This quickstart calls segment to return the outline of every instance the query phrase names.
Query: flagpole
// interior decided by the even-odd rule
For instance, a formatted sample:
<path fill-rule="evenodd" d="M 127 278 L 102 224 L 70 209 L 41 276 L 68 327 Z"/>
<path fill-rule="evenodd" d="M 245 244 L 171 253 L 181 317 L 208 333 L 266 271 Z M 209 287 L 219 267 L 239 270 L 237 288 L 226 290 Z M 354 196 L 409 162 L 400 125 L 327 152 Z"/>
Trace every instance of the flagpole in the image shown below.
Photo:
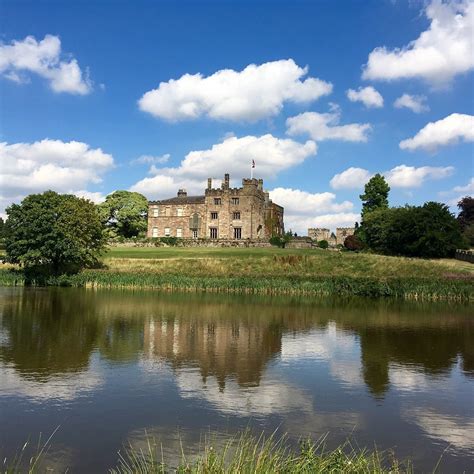
<path fill-rule="evenodd" d="M 253 179 L 253 160 L 251 160 L 251 179 Z"/>

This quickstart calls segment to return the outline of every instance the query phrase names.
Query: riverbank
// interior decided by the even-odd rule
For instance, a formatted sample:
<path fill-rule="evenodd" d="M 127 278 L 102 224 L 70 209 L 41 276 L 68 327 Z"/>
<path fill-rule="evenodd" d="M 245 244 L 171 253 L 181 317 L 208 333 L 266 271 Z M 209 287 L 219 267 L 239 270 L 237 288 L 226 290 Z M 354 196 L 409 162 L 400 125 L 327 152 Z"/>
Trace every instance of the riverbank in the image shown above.
<path fill-rule="evenodd" d="M 145 288 L 172 291 L 218 292 L 268 294 L 330 295 L 381 297 L 392 297 L 409 299 L 469 301 L 474 299 L 474 270 L 472 264 L 456 260 L 427 260 L 320 250 L 274 249 L 210 249 L 142 248 L 113 248 L 103 258 L 104 268 L 86 270 L 77 275 L 47 279 L 46 284 L 77 286 L 96 288 Z M 5 268 L 0 273 L 0 285 L 24 285 L 24 276 L 13 268 Z"/>
<path fill-rule="evenodd" d="M 143 446 L 128 446 L 118 453 L 118 461 L 116 466 L 109 471 L 113 474 L 157 473 L 220 474 L 247 473 L 292 473 L 296 474 L 337 472 L 349 474 L 365 472 L 375 474 L 393 474 L 412 473 L 413 469 L 410 462 L 398 462 L 391 452 L 371 451 L 352 446 L 349 441 L 333 450 L 326 449 L 324 438 L 315 443 L 311 440 L 302 440 L 297 450 L 290 448 L 285 437 L 277 439 L 274 435 L 266 438 L 262 435 L 258 438 L 246 432 L 225 442 L 220 442 L 216 439 L 205 439 L 197 453 L 187 452 L 186 446 L 180 445 L 174 457 L 176 462 L 166 462 L 163 455 L 163 445 L 147 435 Z M 25 466 L 26 458 L 23 456 L 30 446 L 26 443 L 19 455 L 10 465 L 5 459 L 6 472 L 14 474 L 27 471 L 31 474 L 48 471 L 48 453 L 50 440 L 35 453 L 28 457 L 29 465 Z"/>

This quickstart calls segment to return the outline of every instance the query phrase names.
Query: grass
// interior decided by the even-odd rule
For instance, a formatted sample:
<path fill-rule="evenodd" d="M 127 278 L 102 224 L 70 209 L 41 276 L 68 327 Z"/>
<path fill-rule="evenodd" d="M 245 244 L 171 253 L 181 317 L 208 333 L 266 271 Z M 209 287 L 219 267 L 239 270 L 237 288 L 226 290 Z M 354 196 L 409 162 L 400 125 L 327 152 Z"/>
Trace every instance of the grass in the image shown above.
<path fill-rule="evenodd" d="M 374 297 L 391 297 L 430 300 L 457 300 L 468 301 L 474 299 L 474 268 L 472 264 L 452 259 L 430 260 L 333 251 L 266 248 L 141 248 L 115 247 L 104 256 L 104 268 L 84 271 L 74 276 L 51 279 L 48 284 L 113 288 L 146 288 L 166 290 L 269 294 L 329 295 L 334 294 L 343 296 L 354 295 Z M 0 272 L 0 285 L 24 285 L 23 276 L 17 271 L 6 269 Z"/>
<path fill-rule="evenodd" d="M 291 449 L 285 437 L 277 438 L 273 435 L 256 437 L 246 431 L 223 443 L 213 440 L 206 439 L 196 454 L 187 454 L 181 443 L 177 454 L 177 465 L 170 465 L 165 462 L 162 445 L 153 438 L 147 436 L 144 448 L 129 446 L 119 453 L 117 465 L 109 471 L 113 474 L 161 474 L 174 472 L 182 474 L 225 474 L 229 473 L 250 474 L 269 474 L 278 473 L 282 474 L 355 473 L 379 474 L 386 473 L 397 474 L 413 472 L 411 464 L 398 462 L 391 452 L 370 451 L 356 447 L 349 442 L 333 450 L 327 450 L 324 437 L 316 443 L 311 440 L 306 440 L 299 443 L 299 450 Z M 1 472 L 12 474 L 27 472 L 33 474 L 50 470 L 44 457 L 45 451 L 41 450 L 26 464 L 16 460 L 10 466 L 5 459 Z"/>

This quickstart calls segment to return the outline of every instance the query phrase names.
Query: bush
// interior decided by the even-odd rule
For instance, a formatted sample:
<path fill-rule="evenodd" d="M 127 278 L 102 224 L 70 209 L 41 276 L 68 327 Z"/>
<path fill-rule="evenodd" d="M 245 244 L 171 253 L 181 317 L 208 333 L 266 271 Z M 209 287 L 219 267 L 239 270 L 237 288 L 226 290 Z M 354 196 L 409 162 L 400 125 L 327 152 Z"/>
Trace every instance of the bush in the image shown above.
<path fill-rule="evenodd" d="M 318 242 L 318 247 L 322 249 L 327 249 L 329 246 L 329 244 L 327 240 L 322 240 Z"/>
<path fill-rule="evenodd" d="M 363 249 L 363 242 L 355 235 L 349 235 L 344 241 L 344 247 L 349 250 L 352 251 L 359 251 Z"/>
<path fill-rule="evenodd" d="M 178 242 L 178 238 L 177 237 L 169 236 L 167 237 L 162 237 L 160 238 L 160 242 L 170 246 L 176 246 Z"/>

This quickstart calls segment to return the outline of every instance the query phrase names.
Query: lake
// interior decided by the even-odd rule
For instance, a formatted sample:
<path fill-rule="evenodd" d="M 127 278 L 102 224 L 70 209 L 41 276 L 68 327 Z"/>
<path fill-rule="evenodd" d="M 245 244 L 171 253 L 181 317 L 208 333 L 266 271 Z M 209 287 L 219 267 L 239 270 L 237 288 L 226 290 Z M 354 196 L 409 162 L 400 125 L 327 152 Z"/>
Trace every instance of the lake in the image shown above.
<path fill-rule="evenodd" d="M 143 447 L 148 434 L 162 443 L 165 459 L 175 462 L 182 443 L 187 453 L 196 452 L 205 435 L 224 439 L 242 430 L 288 433 L 290 443 L 307 436 L 318 438 L 327 434 L 327 445 L 332 448 L 350 438 L 360 446 L 392 449 L 398 458 L 411 457 L 417 470 L 432 470 L 442 455 L 441 472 L 472 471 L 474 464 L 474 317 L 469 306 L 385 300 L 253 296 L 55 288 L 0 288 L 0 458 L 11 458 L 26 442 L 46 438 L 59 426 L 46 457 L 51 466 L 76 472 L 101 472 L 114 466 L 125 443 Z"/>

